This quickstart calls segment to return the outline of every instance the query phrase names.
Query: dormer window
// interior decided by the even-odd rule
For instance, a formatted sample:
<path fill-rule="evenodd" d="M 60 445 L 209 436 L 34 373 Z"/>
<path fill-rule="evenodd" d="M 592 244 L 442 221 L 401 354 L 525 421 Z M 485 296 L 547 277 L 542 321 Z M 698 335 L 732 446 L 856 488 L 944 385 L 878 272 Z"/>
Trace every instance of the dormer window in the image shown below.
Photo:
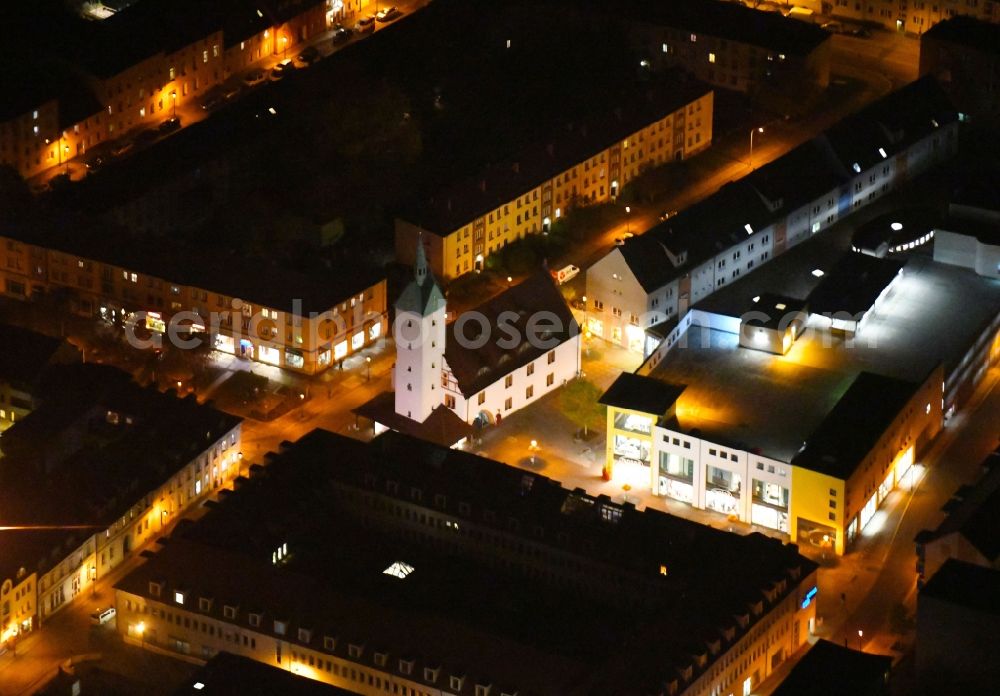
<path fill-rule="evenodd" d="M 481 684 L 477 684 L 475 687 L 475 696 L 490 696 L 492 688 L 492 685 L 488 684 L 485 685 Z"/>
<path fill-rule="evenodd" d="M 311 641 L 311 630 L 303 628 L 298 628 L 298 641 L 305 644 L 309 644 Z"/>
<path fill-rule="evenodd" d="M 414 665 L 414 661 L 412 660 L 401 659 L 399 662 L 399 670 L 401 674 L 406 675 L 411 675 L 413 670 Z"/>
<path fill-rule="evenodd" d="M 149 592 L 151 596 L 159 598 L 161 594 L 162 587 L 160 583 L 154 582 L 149 582 Z"/>
<path fill-rule="evenodd" d="M 202 612 L 210 612 L 212 607 L 212 600 L 208 598 L 199 598 L 199 610 Z"/>
<path fill-rule="evenodd" d="M 349 644 L 348 654 L 352 658 L 356 659 L 361 657 L 363 652 L 363 646 L 356 644 Z"/>
<path fill-rule="evenodd" d="M 460 691 L 464 688 L 465 677 L 452 675 L 449 679 L 449 686 L 451 690 L 456 691 Z"/>
<path fill-rule="evenodd" d="M 329 636 L 324 636 L 323 641 L 323 649 L 326 651 L 331 652 L 335 651 L 336 647 L 336 638 Z"/>
<path fill-rule="evenodd" d="M 273 623 L 273 629 L 275 634 L 282 635 L 286 635 L 287 631 L 287 622 L 283 621 L 275 620 Z"/>
<path fill-rule="evenodd" d="M 248 617 L 248 621 L 250 626 L 255 627 L 260 627 L 262 616 L 260 613 L 250 613 Z"/>
<path fill-rule="evenodd" d="M 185 592 L 178 590 L 174 592 L 174 601 L 179 605 L 183 605 L 185 601 Z"/>
<path fill-rule="evenodd" d="M 376 666 L 381 667 L 385 667 L 387 663 L 388 654 L 384 652 L 374 652 L 374 661 Z"/>
<path fill-rule="evenodd" d="M 424 667 L 424 680 L 432 684 L 437 682 L 440 672 L 440 668 L 436 667 Z"/>
<path fill-rule="evenodd" d="M 237 607 L 229 605 L 224 605 L 223 610 L 223 614 L 224 618 L 229 619 L 235 619 L 237 615 Z"/>

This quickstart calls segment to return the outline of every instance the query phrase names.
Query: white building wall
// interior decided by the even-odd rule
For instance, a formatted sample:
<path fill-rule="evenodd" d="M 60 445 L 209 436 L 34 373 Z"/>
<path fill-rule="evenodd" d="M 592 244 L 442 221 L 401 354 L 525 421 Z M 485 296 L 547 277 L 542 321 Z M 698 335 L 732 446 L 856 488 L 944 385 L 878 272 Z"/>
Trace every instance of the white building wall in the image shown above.
<path fill-rule="evenodd" d="M 468 400 L 456 389 L 449 389 L 444 393 L 455 398 L 455 412 L 470 424 L 484 411 L 494 417 L 498 412 L 505 418 L 565 384 L 580 373 L 581 336 L 577 334 L 535 360 L 504 375 Z M 512 378 L 510 386 L 505 386 L 508 375 Z M 480 393 L 484 395 L 483 403 L 479 402 Z M 454 384 L 454 379 L 449 379 L 450 384 Z M 533 391 L 528 396 L 528 387 Z M 547 383 L 551 374 L 551 384 Z M 510 398 L 510 408 L 506 407 Z M 530 368 L 533 374 L 528 374 Z"/>
<path fill-rule="evenodd" d="M 395 389 L 395 409 L 398 414 L 422 423 L 431 414 L 432 410 L 443 402 L 442 373 L 446 340 L 446 307 L 443 301 L 440 307 L 425 317 L 412 312 L 401 312 L 397 315 L 394 326 L 394 335 L 396 347 L 396 361 L 394 369 L 393 382 Z"/>

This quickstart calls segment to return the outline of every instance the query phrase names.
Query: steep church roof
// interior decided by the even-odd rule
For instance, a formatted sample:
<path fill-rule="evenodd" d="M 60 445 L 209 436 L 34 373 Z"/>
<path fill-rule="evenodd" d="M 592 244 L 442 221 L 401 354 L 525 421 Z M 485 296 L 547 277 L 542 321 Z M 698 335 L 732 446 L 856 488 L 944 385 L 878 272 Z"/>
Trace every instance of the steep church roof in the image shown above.
<path fill-rule="evenodd" d="M 417 244 L 416 259 L 414 265 L 414 280 L 409 283 L 395 303 L 397 313 L 404 312 L 409 312 L 424 316 L 428 316 L 444 306 L 445 298 L 429 269 L 422 239 L 418 237 Z"/>

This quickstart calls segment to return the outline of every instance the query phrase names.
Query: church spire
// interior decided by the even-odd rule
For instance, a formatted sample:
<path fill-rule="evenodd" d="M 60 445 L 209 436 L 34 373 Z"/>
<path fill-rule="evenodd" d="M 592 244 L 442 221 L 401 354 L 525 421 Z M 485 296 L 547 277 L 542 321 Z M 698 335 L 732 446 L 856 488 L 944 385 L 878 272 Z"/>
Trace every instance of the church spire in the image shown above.
<path fill-rule="evenodd" d="M 414 269 L 415 279 L 418 286 L 423 286 L 428 274 L 427 258 L 422 241 L 422 234 L 418 234 L 417 241 L 416 257 L 414 265 Z"/>

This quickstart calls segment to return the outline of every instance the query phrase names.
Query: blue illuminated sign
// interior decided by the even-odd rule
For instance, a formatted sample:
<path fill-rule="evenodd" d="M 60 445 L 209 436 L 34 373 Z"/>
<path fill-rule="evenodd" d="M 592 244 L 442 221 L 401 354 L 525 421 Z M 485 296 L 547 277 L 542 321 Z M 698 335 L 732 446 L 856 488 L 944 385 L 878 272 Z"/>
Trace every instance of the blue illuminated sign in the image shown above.
<path fill-rule="evenodd" d="M 808 607 L 818 592 L 818 588 L 815 586 L 806 593 L 806 594 L 801 604 L 801 608 L 804 609 Z"/>

